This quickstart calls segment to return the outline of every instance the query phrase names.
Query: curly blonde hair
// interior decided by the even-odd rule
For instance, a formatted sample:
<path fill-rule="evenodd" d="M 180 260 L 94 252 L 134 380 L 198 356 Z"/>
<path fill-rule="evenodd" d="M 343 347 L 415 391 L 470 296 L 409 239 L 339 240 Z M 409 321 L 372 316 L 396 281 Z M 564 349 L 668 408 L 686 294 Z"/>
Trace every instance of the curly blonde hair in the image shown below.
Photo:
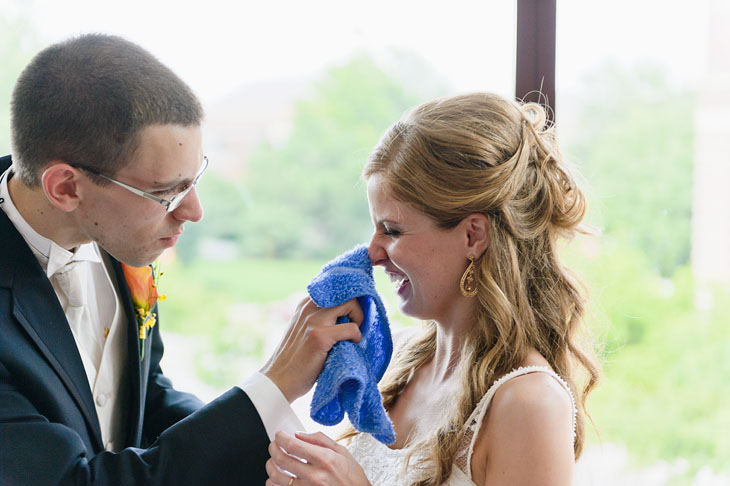
<path fill-rule="evenodd" d="M 577 460 L 584 444 L 585 399 L 596 385 L 601 371 L 586 333 L 582 333 L 585 299 L 579 281 L 561 264 L 557 251 L 558 238 L 569 238 L 582 229 L 581 223 L 586 211 L 585 198 L 558 151 L 553 127 L 547 123 L 543 108 L 537 104 L 513 102 L 492 94 L 477 93 L 435 100 L 417 107 L 385 133 L 363 169 L 364 180 L 378 173 L 393 196 L 427 215 L 442 229 L 453 228 L 469 214 L 482 213 L 489 219 L 489 245 L 476 264 L 478 285 L 476 322 L 464 342 L 459 369 L 460 396 L 455 400 L 456 405 L 430 438 L 413 445 L 413 450 L 426 451 L 424 465 L 428 466 L 429 477 L 416 482 L 417 486 L 439 485 L 450 476 L 461 441 L 464 425 L 480 399 L 497 379 L 522 364 L 531 348 L 535 348 L 568 383 L 577 397 L 578 413 L 574 451 Z M 416 370 L 433 357 L 436 347 L 436 325 L 431 321 L 421 335 L 409 341 L 397 355 L 380 385 L 385 408 L 390 410 Z"/>

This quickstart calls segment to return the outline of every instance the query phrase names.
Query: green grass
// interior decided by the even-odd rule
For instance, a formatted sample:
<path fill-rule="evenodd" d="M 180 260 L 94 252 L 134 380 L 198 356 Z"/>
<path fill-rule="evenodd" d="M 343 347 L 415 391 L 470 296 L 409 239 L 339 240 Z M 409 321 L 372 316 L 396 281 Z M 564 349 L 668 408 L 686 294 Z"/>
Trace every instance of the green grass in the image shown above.
<path fill-rule="evenodd" d="M 259 259 L 226 262 L 212 261 L 208 262 L 200 261 L 187 266 L 177 263 L 163 265 L 160 292 L 167 295 L 167 299 L 160 303 L 161 314 L 165 320 L 165 328 L 184 334 L 206 334 L 216 327 L 217 315 L 233 303 L 254 303 L 263 304 L 287 299 L 293 294 L 305 295 L 307 285 L 327 261 Z M 392 318 L 402 322 L 409 321 L 397 312 L 397 297 L 390 283 L 380 268 L 375 268 L 374 274 L 378 290 L 392 314 Z"/>
<path fill-rule="evenodd" d="M 325 261 L 258 259 L 226 262 L 216 261 L 198 261 L 188 266 L 173 264 L 163 268 L 164 274 L 163 286 L 173 291 L 177 291 L 192 284 L 203 287 L 208 291 L 240 301 L 262 303 L 284 299 L 293 293 L 303 291 L 309 280 L 318 273 Z"/>
<path fill-rule="evenodd" d="M 167 295 L 167 299 L 159 305 L 165 328 L 184 334 L 211 334 L 226 325 L 225 315 L 228 307 L 236 303 L 267 303 L 285 299 L 295 293 L 303 293 L 309 280 L 318 273 L 324 262 L 305 260 L 244 260 L 231 262 L 209 261 L 201 261 L 185 266 L 178 263 L 162 266 L 163 275 L 160 282 L 160 292 Z"/>
<path fill-rule="evenodd" d="M 195 361 L 198 377 L 209 385 L 220 386 L 236 382 L 240 378 L 238 370 L 245 366 L 242 361 L 259 364 L 264 360 L 265 345 L 272 323 L 270 317 L 246 305 L 251 304 L 275 314 L 274 319 L 282 319 L 281 315 L 294 310 L 298 299 L 291 299 L 293 295 L 305 297 L 306 286 L 313 277 L 318 274 L 325 261 L 260 259 L 225 262 L 215 261 L 199 261 L 187 266 L 177 263 L 163 265 L 159 289 L 168 298 L 160 304 L 160 325 L 164 330 L 195 337 L 201 343 L 201 350 L 190 358 Z M 388 308 L 392 323 L 416 323 L 403 317 L 397 310 L 397 297 L 383 271 L 377 267 L 374 272 L 377 287 Z"/>

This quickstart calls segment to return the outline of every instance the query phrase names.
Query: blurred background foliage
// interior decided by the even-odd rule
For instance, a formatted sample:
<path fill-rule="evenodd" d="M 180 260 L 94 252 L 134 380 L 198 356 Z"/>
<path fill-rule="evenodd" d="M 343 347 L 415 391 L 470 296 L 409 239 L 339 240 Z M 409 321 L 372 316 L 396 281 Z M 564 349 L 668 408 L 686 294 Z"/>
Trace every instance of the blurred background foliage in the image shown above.
<path fill-rule="evenodd" d="M 690 252 L 693 154 L 693 119 L 695 95 L 670 86 L 668 75 L 656 66 L 641 66 L 629 71 L 609 65 L 585 76 L 584 92 L 577 95 L 573 103 L 578 106 L 579 130 L 563 135 L 571 158 L 579 162 L 584 175 L 589 181 L 593 222 L 603 229 L 608 238 L 620 238 L 647 256 L 653 269 L 666 277 L 671 277 L 677 268 L 689 263 Z"/>
<path fill-rule="evenodd" d="M 721 306 L 697 307 L 697 295 L 712 295 L 715 302 L 728 302 L 728 288 L 699 288 L 691 276 L 690 247 L 694 94 L 673 86 L 660 68 L 643 67 L 629 70 L 607 65 L 585 77 L 584 90 L 573 99 L 575 123 L 560 129 L 562 150 L 585 177 L 590 203 L 589 222 L 601 231 L 600 237 L 581 238 L 565 248 L 566 259 L 583 275 L 591 291 L 591 323 L 599 339 L 606 376 L 589 404 L 602 441 L 626 445 L 637 460 L 644 464 L 681 459 L 689 461 L 692 471 L 708 464 L 718 471 L 728 471 L 730 416 L 723 408 L 730 400 L 730 318 Z M 371 230 L 364 188 L 358 176 L 364 162 L 383 131 L 413 105 L 449 91 L 449 87 L 420 61 L 400 51 L 398 63 L 383 63 L 364 53 L 324 72 L 295 104 L 289 135 L 283 143 L 261 142 L 248 157 L 243 171 L 232 175 L 211 170 L 198 185 L 207 215 L 201 223 L 187 226 L 174 260 L 164 264 L 162 287 L 169 298 L 163 305 L 161 325 L 165 330 L 192 338 L 200 345 L 188 359 L 195 362 L 199 378 L 216 388 L 229 386 L 263 361 L 271 339 L 276 339 L 310 278 L 333 256 L 368 238 Z M 4 66 L 24 64 L 34 47 L 22 24 L 6 25 L 0 17 L 0 60 Z M 0 149 L 8 152 L 8 106 L 0 106 Z M 0 95 L 7 100 L 14 80 L 5 74 L 20 68 L 0 70 Z M 396 309 L 394 294 L 380 273 L 378 284 L 391 309 Z M 415 325 L 395 312 L 392 319 L 400 325 Z M 210 248 L 232 248 L 220 253 Z"/>
<path fill-rule="evenodd" d="M 0 106 L 0 150 L 4 154 L 9 153 L 10 143 L 10 111 L 9 102 L 13 85 L 18 74 L 36 51 L 37 46 L 34 33 L 26 16 L 19 16 L 11 18 L 0 15 L 0 63 L 2 67 L 0 71 L 0 100 L 4 100 Z"/>
<path fill-rule="evenodd" d="M 234 244 L 238 254 L 248 257 L 277 258 L 320 258 L 335 255 L 342 250 L 366 239 L 370 230 L 368 209 L 359 175 L 364 161 L 384 130 L 401 116 L 405 110 L 423 100 L 395 77 L 386 73 L 368 55 L 361 55 L 340 66 L 334 67 L 315 83 L 310 97 L 296 100 L 289 139 L 279 146 L 265 141 L 255 148 L 246 163 L 245 173 L 237 180 L 210 177 L 200 184 L 200 195 L 206 202 L 207 216 L 203 222 L 190 228 L 197 236 L 181 241 L 179 251 L 190 261 L 200 250 L 194 246 L 205 238 L 223 240 Z"/>

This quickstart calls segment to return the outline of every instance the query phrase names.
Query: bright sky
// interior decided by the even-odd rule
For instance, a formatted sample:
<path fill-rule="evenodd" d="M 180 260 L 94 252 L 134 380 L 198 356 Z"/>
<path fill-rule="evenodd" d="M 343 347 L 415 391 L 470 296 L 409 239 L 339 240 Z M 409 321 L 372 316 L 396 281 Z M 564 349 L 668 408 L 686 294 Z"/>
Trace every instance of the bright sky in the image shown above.
<path fill-rule="evenodd" d="M 352 52 L 365 49 L 377 51 L 395 45 L 418 52 L 459 91 L 482 89 L 510 95 L 513 89 L 515 0 L 372 0 L 364 3 L 341 0 L 279 1 L 241 1 L 129 0 L 112 2 L 95 0 L 0 0 L 0 9 L 7 17 L 22 10 L 28 13 L 42 46 L 75 34 L 94 31 L 120 34 L 142 45 L 176 70 L 208 104 L 246 83 L 280 77 L 308 76 L 320 72 L 326 66 L 346 59 Z M 582 73 L 610 59 L 626 66 L 649 60 L 663 65 L 681 83 L 695 83 L 704 74 L 709 0 L 558 0 L 558 81 L 560 90 L 578 85 Z"/>

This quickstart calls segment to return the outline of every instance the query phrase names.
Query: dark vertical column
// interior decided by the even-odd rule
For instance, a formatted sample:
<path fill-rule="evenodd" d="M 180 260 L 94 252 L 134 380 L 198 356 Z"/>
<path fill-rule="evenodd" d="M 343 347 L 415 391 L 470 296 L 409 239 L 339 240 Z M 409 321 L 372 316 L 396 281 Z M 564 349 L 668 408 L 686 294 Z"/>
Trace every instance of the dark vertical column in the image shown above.
<path fill-rule="evenodd" d="M 518 99 L 537 102 L 549 107 L 549 118 L 553 119 L 555 111 L 556 16 L 556 0 L 517 0 L 517 32 L 516 67 L 516 87 L 515 94 Z"/>

